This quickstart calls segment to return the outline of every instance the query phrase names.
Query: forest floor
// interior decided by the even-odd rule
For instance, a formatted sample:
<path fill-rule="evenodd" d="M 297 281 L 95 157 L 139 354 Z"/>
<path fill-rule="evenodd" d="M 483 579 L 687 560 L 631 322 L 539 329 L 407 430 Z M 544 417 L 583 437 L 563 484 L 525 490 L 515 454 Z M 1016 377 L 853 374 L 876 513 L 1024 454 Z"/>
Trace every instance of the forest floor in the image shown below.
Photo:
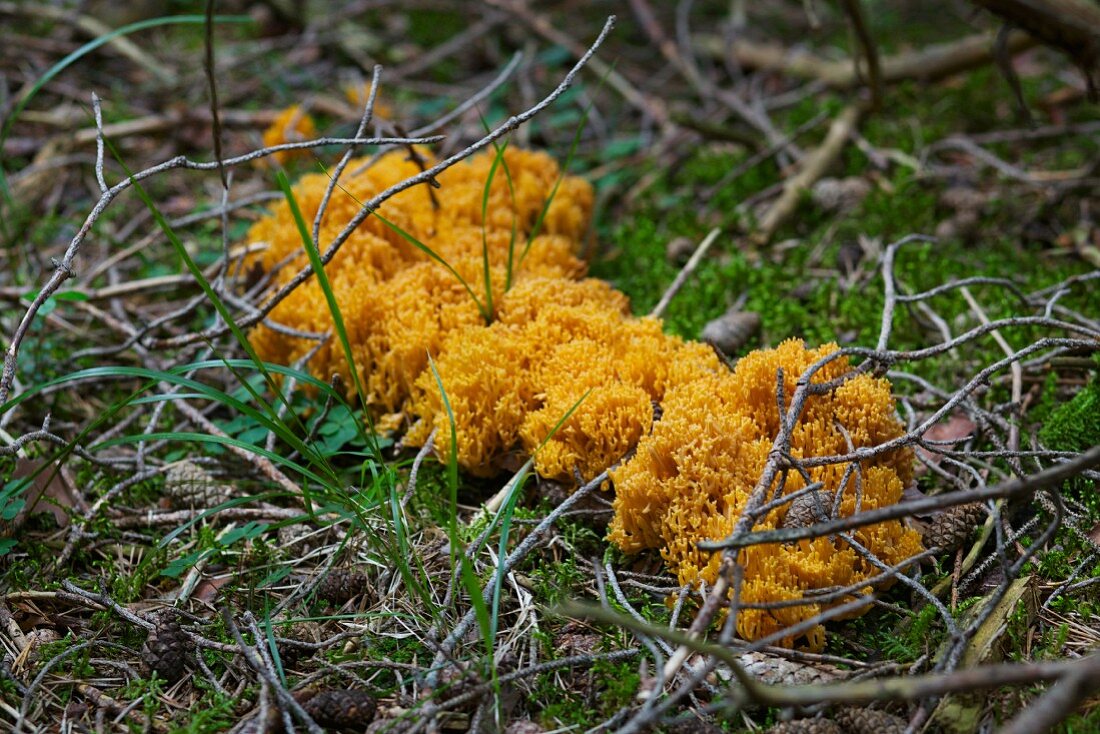
<path fill-rule="evenodd" d="M 0 330 L 7 353 L 0 392 L 0 725 L 20 731 L 580 731 L 982 731 L 1100 731 L 1100 501 L 1097 494 L 1100 434 L 1100 110 L 1071 59 L 1018 33 L 997 53 L 998 20 L 959 2 L 888 2 L 855 17 L 824 3 L 515 2 L 298 3 L 215 2 L 215 23 L 202 14 L 161 16 L 160 3 L 0 3 L 0 238 Z M 383 65 L 369 134 L 405 140 L 457 109 L 428 148 L 440 159 L 475 144 L 546 98 L 553 103 L 499 140 L 548 153 L 594 188 L 593 220 L 581 246 L 589 271 L 629 297 L 634 315 L 661 314 L 667 333 L 709 341 L 732 367 L 745 355 L 798 337 L 811 346 L 833 343 L 891 382 L 917 472 L 902 501 L 915 503 L 903 522 L 924 534 L 925 558 L 845 597 L 858 613 L 820 612 L 828 637 L 816 650 L 803 638 L 743 640 L 722 625 L 737 617 L 738 553 L 728 551 L 720 588 L 682 586 L 655 549 L 628 556 L 607 539 L 614 489 L 605 483 L 455 472 L 457 459 L 402 445 L 403 428 L 370 434 L 363 412 L 303 361 L 270 380 L 226 323 L 247 323 L 269 292 L 242 266 L 249 228 L 285 195 L 276 180 L 335 167 L 348 144 L 318 144 L 285 159 L 246 160 L 309 114 L 319 138 L 354 139 L 375 65 Z M 593 55 L 586 57 L 613 12 L 619 17 Z"/>

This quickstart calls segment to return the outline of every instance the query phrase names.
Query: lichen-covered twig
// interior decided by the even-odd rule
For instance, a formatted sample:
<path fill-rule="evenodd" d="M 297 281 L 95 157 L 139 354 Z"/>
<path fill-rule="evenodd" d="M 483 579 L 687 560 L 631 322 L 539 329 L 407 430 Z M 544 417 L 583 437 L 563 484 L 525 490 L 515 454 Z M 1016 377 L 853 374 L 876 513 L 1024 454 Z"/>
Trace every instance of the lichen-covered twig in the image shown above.
<path fill-rule="evenodd" d="M 702 261 L 721 232 L 720 228 L 714 228 L 708 233 L 695 250 L 692 255 L 663 294 L 650 313 L 652 317 L 659 318 L 663 316 L 670 303 Z"/>

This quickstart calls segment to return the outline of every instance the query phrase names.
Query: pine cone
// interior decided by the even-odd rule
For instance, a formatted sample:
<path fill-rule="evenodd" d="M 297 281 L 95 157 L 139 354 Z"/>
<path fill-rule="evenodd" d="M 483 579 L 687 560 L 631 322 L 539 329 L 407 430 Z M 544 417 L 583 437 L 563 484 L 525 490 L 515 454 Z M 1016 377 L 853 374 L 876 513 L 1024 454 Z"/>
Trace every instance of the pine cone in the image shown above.
<path fill-rule="evenodd" d="M 835 497 L 833 492 L 821 490 L 814 490 L 798 497 L 790 503 L 782 527 L 787 528 L 796 528 L 807 527 L 830 519 Z"/>
<path fill-rule="evenodd" d="M 147 674 L 156 674 L 171 684 L 184 675 L 186 658 L 194 645 L 182 628 L 177 618 L 173 616 L 162 616 L 157 622 L 155 627 L 149 631 L 142 653 L 142 662 Z"/>
<path fill-rule="evenodd" d="M 233 495 L 232 488 L 218 481 L 199 465 L 186 459 L 171 466 L 166 475 L 165 488 L 173 507 L 184 509 L 208 509 L 228 501 Z"/>
<path fill-rule="evenodd" d="M 320 691 L 304 702 L 303 708 L 319 726 L 329 728 L 356 728 L 361 730 L 371 722 L 377 709 L 374 697 L 366 691 L 330 689 Z"/>
<path fill-rule="evenodd" d="M 779 723 L 767 730 L 767 734 L 845 734 L 844 730 L 835 722 L 828 719 L 808 718 Z"/>
<path fill-rule="evenodd" d="M 981 503 L 969 503 L 948 508 L 936 516 L 926 531 L 923 538 L 924 545 L 929 548 L 937 547 L 945 551 L 952 550 L 964 542 L 979 522 L 983 522 L 987 514 L 985 506 Z"/>
<path fill-rule="evenodd" d="M 664 723 L 661 730 L 667 734 L 722 734 L 722 729 L 710 722 L 693 716 L 673 723 Z"/>
<path fill-rule="evenodd" d="M 850 734 L 903 734 L 908 725 L 906 721 L 899 717 L 880 710 L 855 707 L 847 707 L 835 712 L 835 720 Z"/>
<path fill-rule="evenodd" d="M 333 570 L 320 583 L 317 588 L 317 598 L 337 606 L 341 605 L 353 598 L 363 594 L 369 587 L 368 577 L 365 573 L 345 570 Z"/>
<path fill-rule="evenodd" d="M 301 661 L 310 658 L 316 653 L 318 648 L 296 645 L 293 641 L 308 643 L 316 643 L 320 641 L 319 637 L 320 625 L 314 622 L 302 622 L 294 625 L 285 635 L 286 641 L 281 640 L 277 641 L 277 648 L 281 662 L 284 668 L 296 668 Z"/>

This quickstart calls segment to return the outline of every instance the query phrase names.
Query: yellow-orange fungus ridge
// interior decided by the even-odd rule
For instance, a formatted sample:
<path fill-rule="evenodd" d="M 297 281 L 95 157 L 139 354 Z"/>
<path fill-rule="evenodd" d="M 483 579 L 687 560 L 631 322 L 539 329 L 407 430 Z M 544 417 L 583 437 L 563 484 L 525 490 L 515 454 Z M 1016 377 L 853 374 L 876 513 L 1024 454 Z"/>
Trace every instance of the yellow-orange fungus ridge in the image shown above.
<path fill-rule="evenodd" d="M 292 143 L 305 141 L 315 137 L 317 132 L 313 118 L 298 105 L 293 105 L 281 111 L 263 133 L 263 146 L 271 147 L 287 143 Z M 307 157 L 311 153 L 306 149 L 276 151 L 270 157 L 281 164 L 295 158 Z M 260 159 L 260 165 L 266 165 L 266 161 Z"/>
<path fill-rule="evenodd" d="M 564 482 L 593 477 L 622 461 L 611 473 L 615 494 L 610 539 L 627 553 L 655 549 L 683 584 L 715 583 L 721 554 L 699 551 L 697 542 L 728 536 L 756 487 L 780 425 L 775 382 L 781 369 L 787 397 L 810 366 L 838 349 L 832 344 L 810 349 L 796 339 L 746 355 L 731 372 L 709 346 L 665 334 L 658 319 L 632 317 L 627 298 L 602 281 L 587 278 L 579 253 L 592 215 L 593 193 L 588 182 L 562 174 L 556 162 L 543 153 L 508 148 L 492 179 L 483 219 L 483 201 L 496 154 L 480 154 L 439 174 L 439 187 L 415 186 L 388 199 L 349 235 L 325 269 L 344 318 L 355 364 L 373 417 L 387 427 L 406 426 L 405 444 L 420 445 L 434 432 L 437 456 L 451 452 L 451 425 L 438 382 L 442 382 L 454 421 L 454 449 L 465 472 L 486 477 L 533 455 L 539 475 Z M 903 435 L 887 380 L 865 375 L 850 376 L 848 359 L 836 358 L 817 371 L 812 381 L 839 385 L 808 398 L 790 437 L 793 457 L 841 455 Z M 839 537 L 828 537 L 786 545 L 754 545 L 738 555 L 745 572 L 741 600 L 747 603 L 799 600 L 819 589 L 856 585 L 881 571 Z M 850 469 L 839 463 L 786 474 L 784 495 L 819 480 L 838 502 L 840 517 L 864 510 L 896 503 L 911 475 L 912 454 L 903 448 L 865 461 Z M 319 247 L 324 252 L 369 199 L 435 163 L 427 150 L 412 158 L 404 151 L 351 162 L 321 217 Z M 293 335 L 293 331 L 324 334 L 334 325 L 317 280 L 311 278 L 275 307 L 269 320 L 290 330 L 261 325 L 250 336 L 262 359 L 290 364 L 310 353 L 318 342 Z M 308 262 L 291 210 L 282 202 L 251 227 L 249 241 L 260 248 L 253 258 L 281 286 Z M 852 538 L 886 564 L 895 564 L 922 551 L 919 534 L 895 520 L 855 531 Z M 760 639 L 852 598 L 825 603 L 739 611 L 738 632 L 747 639 Z M 322 173 L 303 176 L 293 190 L 306 221 L 312 224 L 331 180 Z M 309 360 L 309 370 L 325 381 L 337 373 L 353 386 L 338 340 L 330 339 Z M 470 285 L 477 302 L 456 275 L 385 223 L 390 222 L 433 251 Z M 782 525 L 787 504 L 758 519 L 757 529 Z M 821 649 L 825 630 L 817 625 L 804 636 L 810 648 Z"/>

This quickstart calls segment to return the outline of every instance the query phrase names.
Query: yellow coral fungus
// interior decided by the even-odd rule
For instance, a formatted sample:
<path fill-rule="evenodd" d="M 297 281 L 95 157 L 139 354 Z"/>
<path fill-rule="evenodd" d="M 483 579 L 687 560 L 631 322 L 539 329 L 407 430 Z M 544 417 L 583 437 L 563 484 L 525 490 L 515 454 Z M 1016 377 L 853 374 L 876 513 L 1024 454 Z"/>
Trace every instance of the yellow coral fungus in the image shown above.
<path fill-rule="evenodd" d="M 775 396 L 779 372 L 788 400 L 809 367 L 836 351 L 835 344 L 809 349 L 796 339 L 744 357 L 731 374 L 708 346 L 665 334 L 658 319 L 632 317 L 627 299 L 604 282 L 583 278 L 585 264 L 576 256 L 592 210 L 592 190 L 581 179 L 562 177 L 556 163 L 545 154 L 509 149 L 503 158 L 512 184 L 499 170 L 487 186 L 495 157 L 483 153 L 438 175 L 439 188 L 412 187 L 384 201 L 378 213 L 446 261 L 446 268 L 373 215 L 345 233 L 365 202 L 422 170 L 404 151 L 352 162 L 319 222 L 319 247 L 324 252 L 339 237 L 345 241 L 325 268 L 346 322 L 353 360 L 375 416 L 402 417 L 410 423 L 404 442 L 416 446 L 434 432 L 439 456 L 451 452 L 453 414 L 455 451 L 463 469 L 488 476 L 517 458 L 534 456 L 537 473 L 555 479 L 592 478 L 635 451 L 611 476 L 617 493 L 610 539 L 627 553 L 656 548 L 683 584 L 716 581 L 720 556 L 698 549 L 698 541 L 726 537 L 744 511 L 766 465 L 781 419 Z M 739 633 L 755 640 L 810 618 L 827 605 L 811 602 L 814 589 L 858 585 L 880 570 L 842 539 L 820 538 L 786 546 L 760 545 L 739 552 L 745 573 L 742 602 L 810 601 L 769 610 L 745 608 L 738 615 Z M 790 437 L 792 457 L 832 456 L 888 441 L 902 434 L 887 381 L 864 374 L 847 378 L 849 361 L 837 357 L 816 372 L 812 382 L 836 385 L 808 398 Z M 899 449 L 864 461 L 855 472 L 837 464 L 810 467 L 806 476 L 789 471 L 782 488 L 788 494 L 819 481 L 841 516 L 897 502 L 911 475 L 911 454 Z M 257 327 L 250 336 L 261 358 L 289 362 L 307 354 L 317 343 L 293 332 L 326 333 L 333 327 L 324 295 L 312 279 L 295 290 L 272 311 L 269 324 Z M 307 260 L 287 204 L 280 204 L 252 227 L 249 239 L 267 246 L 256 256 L 278 284 L 287 283 Z M 895 564 L 922 550 L 917 534 L 895 521 L 856 530 L 851 537 L 885 564 Z M 306 221 L 314 221 L 330 181 L 323 175 L 306 175 L 294 189 Z M 348 370 L 332 339 L 308 363 L 323 378 Z M 758 519 L 757 528 L 778 528 L 789 509 L 784 504 Z M 811 647 L 821 648 L 824 632 L 818 625 L 806 635 Z M 455 273 L 473 288 L 477 303 Z M 492 323 L 483 318 L 490 302 Z M 446 412 L 440 382 L 451 409 Z"/>
<path fill-rule="evenodd" d="M 777 373 L 781 368 L 787 397 L 794 393 L 796 382 L 809 366 L 836 349 L 835 344 L 807 350 L 799 340 L 789 340 L 775 349 L 755 352 L 742 359 L 732 373 L 692 381 L 671 388 L 664 397 L 662 418 L 640 442 L 635 457 L 611 474 L 617 490 L 610 538 L 625 551 L 657 548 L 683 584 L 714 583 L 718 572 L 719 555 L 698 550 L 698 541 L 723 538 L 731 532 L 760 477 L 781 420 L 775 398 Z M 855 448 L 876 445 L 903 434 L 886 381 L 859 374 L 827 393 L 810 396 L 791 435 L 791 455 L 798 457 L 838 455 Z M 746 604 L 802 598 L 808 591 L 855 584 L 880 572 L 841 539 L 821 538 L 786 546 L 764 545 L 745 548 L 738 557 L 746 572 L 740 600 Z M 841 492 L 839 517 L 855 513 L 857 496 L 863 510 L 895 503 L 911 475 L 912 456 L 902 449 L 865 461 L 846 481 L 842 465 L 810 467 L 809 481 L 821 481 L 828 492 Z M 894 520 L 857 531 L 853 538 L 885 564 L 897 564 L 922 550 L 918 534 Z M 767 610 L 746 608 L 738 614 L 738 632 L 747 639 L 758 639 L 819 614 L 821 606 L 809 604 Z M 836 358 L 813 376 L 813 383 L 832 381 L 849 371 L 848 359 Z M 759 520 L 757 528 L 774 528 L 781 524 L 789 505 L 783 505 Z M 806 487 L 806 479 L 792 471 L 785 481 L 784 495 Z M 820 648 L 824 630 L 817 626 L 806 635 L 811 647 Z"/>
<path fill-rule="evenodd" d="M 491 472 L 503 453 L 513 449 L 517 436 L 526 455 L 543 446 L 536 456 L 536 470 L 545 477 L 569 479 L 575 470 L 587 478 L 598 474 L 627 453 L 652 424 L 654 402 L 663 398 L 672 364 L 680 374 L 699 377 L 722 368 L 712 351 L 664 334 L 656 320 L 630 318 L 625 298 L 600 281 L 545 276 L 528 278 L 501 297 L 498 320 L 489 327 L 459 331 L 450 336 L 439 353 L 437 369 L 452 406 L 458 430 L 458 461 L 476 474 Z M 434 427 L 442 450 L 449 450 L 448 417 L 441 409 L 441 397 L 433 374 L 421 373 L 409 411 L 422 420 L 410 440 L 421 441 Z M 482 400 L 454 399 L 453 393 L 467 394 L 471 389 L 480 391 Z M 494 408 L 504 392 L 514 399 L 503 408 Z"/>
<path fill-rule="evenodd" d="M 372 84 L 368 81 L 344 85 L 342 90 L 346 100 L 358 110 L 362 110 L 368 101 L 372 90 Z M 380 91 L 376 96 L 373 111 L 374 118 L 393 118 L 393 109 L 381 99 L 382 95 Z"/>
<path fill-rule="evenodd" d="M 300 105 L 292 105 L 280 112 L 275 119 L 263 133 L 263 143 L 266 148 L 286 143 L 304 141 L 316 136 L 316 128 L 312 117 L 301 109 Z M 285 163 L 293 158 L 301 157 L 309 153 L 305 150 L 284 150 L 273 153 L 271 157 L 279 163 Z"/>
<path fill-rule="evenodd" d="M 389 198 L 378 211 L 387 220 L 433 250 L 474 287 L 484 281 L 483 247 L 489 261 L 494 303 L 503 299 L 510 257 L 517 289 L 530 278 L 573 279 L 583 274 L 584 265 L 574 254 L 587 226 L 592 204 L 591 188 L 580 179 L 564 178 L 552 200 L 550 195 L 561 175 L 556 163 L 547 155 L 508 149 L 504 158 L 514 182 L 514 198 L 502 174 L 495 177 L 489 193 L 489 223 L 481 227 L 481 205 L 492 157 L 484 155 L 451 167 L 437 177 L 440 185 L 434 199 L 427 186 L 414 187 Z M 379 414 L 405 411 L 414 385 L 427 365 L 427 354 L 437 354 L 449 335 L 484 326 L 476 304 L 457 278 L 377 217 L 368 217 L 346 237 L 341 249 L 325 268 L 349 330 L 355 364 L 361 373 L 371 407 Z M 401 151 L 373 159 L 352 161 L 326 206 L 319 226 L 319 249 L 326 250 L 358 213 L 363 202 L 420 172 L 420 166 Z M 250 229 L 249 240 L 266 246 L 258 258 L 264 270 L 276 270 L 275 283 L 284 284 L 308 261 L 288 205 L 281 203 Z M 333 323 L 319 285 L 312 280 L 297 288 L 274 309 L 269 319 L 291 330 L 316 334 L 330 331 Z M 259 354 L 267 360 L 291 362 L 309 353 L 314 342 L 262 325 L 251 336 Z M 313 222 L 331 182 L 327 175 L 303 175 L 293 190 L 306 221 Z M 338 346 L 329 343 L 310 360 L 311 371 L 326 379 L 334 372 L 350 378 Z M 549 208 L 533 241 L 531 229 L 549 201 Z"/>

